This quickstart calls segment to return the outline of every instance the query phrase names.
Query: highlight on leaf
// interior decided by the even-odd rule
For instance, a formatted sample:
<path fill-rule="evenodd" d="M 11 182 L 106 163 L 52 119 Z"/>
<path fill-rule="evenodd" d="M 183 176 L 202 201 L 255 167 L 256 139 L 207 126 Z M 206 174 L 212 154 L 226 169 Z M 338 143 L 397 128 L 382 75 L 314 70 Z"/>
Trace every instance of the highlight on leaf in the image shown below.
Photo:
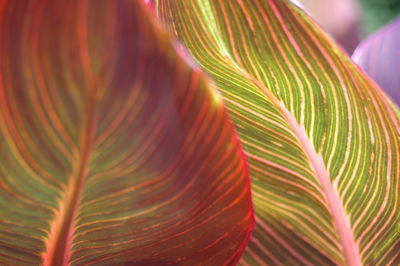
<path fill-rule="evenodd" d="M 400 77 L 399 73 L 400 65 L 400 55 L 399 51 L 400 43 L 400 16 L 398 18 L 364 40 L 357 48 L 352 57 L 355 62 L 372 78 L 379 84 L 398 106 L 400 106 Z"/>
<path fill-rule="evenodd" d="M 156 0 L 157 14 L 168 27 L 171 33 L 181 41 L 203 69 L 209 73 L 219 87 L 238 133 L 249 163 L 256 222 L 249 244 L 240 263 L 246 265 L 396 265 L 400 264 L 399 207 L 400 175 L 400 125 L 398 111 L 387 99 L 381 89 L 371 82 L 313 21 L 300 10 L 285 0 L 192 0 Z"/>
<path fill-rule="evenodd" d="M 103 1 L 61 1 L 40 0 L 36 1 L 0 1 L 0 265 L 136 265 L 193 264 L 202 263 L 217 265 L 237 262 L 245 248 L 253 223 L 248 174 L 244 157 L 218 94 L 202 72 L 190 68 L 174 49 L 171 41 L 139 0 Z"/>

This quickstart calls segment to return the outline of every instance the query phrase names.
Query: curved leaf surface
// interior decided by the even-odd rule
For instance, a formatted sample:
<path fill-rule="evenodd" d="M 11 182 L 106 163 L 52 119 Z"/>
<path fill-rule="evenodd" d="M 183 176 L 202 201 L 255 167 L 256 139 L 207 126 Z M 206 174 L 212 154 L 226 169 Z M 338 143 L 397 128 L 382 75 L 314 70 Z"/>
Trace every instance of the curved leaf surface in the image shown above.
<path fill-rule="evenodd" d="M 380 30 L 369 37 L 358 46 L 352 57 L 355 62 L 371 77 L 382 87 L 398 106 L 400 106 L 400 77 L 399 73 L 400 65 L 400 54 L 399 50 L 400 44 L 400 17 Z"/>
<path fill-rule="evenodd" d="M 43 0 L 39 1 L 0 1 L 0 249 L 0 265 L 102 265 L 193 264 L 202 263 L 218 265 L 237 261 L 243 251 L 251 229 L 253 220 L 250 197 L 250 188 L 245 161 L 219 96 L 200 70 L 190 68 L 177 54 L 170 39 L 152 19 L 140 1 L 58 1 Z"/>
<path fill-rule="evenodd" d="M 191 1 L 157 0 L 157 13 L 169 28 L 183 43 L 198 62 L 215 80 L 222 93 L 238 132 L 249 162 L 256 221 L 256 225 L 247 249 L 241 262 L 248 265 L 270 264 L 275 265 L 395 265 L 400 261 L 399 213 L 400 165 L 399 121 L 396 112 L 378 87 L 371 83 L 336 45 L 303 12 L 286 1 L 278 0 L 203 0 Z"/>

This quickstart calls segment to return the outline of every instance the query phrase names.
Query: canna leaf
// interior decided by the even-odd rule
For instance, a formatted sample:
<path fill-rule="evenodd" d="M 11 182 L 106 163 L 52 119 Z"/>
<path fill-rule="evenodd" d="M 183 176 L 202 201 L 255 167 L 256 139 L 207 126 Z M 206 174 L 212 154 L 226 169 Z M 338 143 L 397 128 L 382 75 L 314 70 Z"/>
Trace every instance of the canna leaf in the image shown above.
<path fill-rule="evenodd" d="M 217 265 L 235 262 L 240 258 L 252 227 L 253 220 L 246 164 L 230 122 L 225 112 L 219 95 L 200 70 L 191 68 L 177 54 L 170 39 L 152 19 L 141 1 L 126 0 L 116 1 L 50 1 L 0 1 L 0 251 L 0 265 L 133 265 L 196 264 L 200 262 Z"/>
<path fill-rule="evenodd" d="M 215 80 L 222 93 L 231 116 L 235 124 L 249 162 L 256 224 L 241 263 L 245 265 L 398 265 L 400 261 L 399 213 L 400 167 L 399 119 L 393 106 L 388 102 L 380 89 L 369 81 L 320 28 L 300 10 L 285 0 L 196 0 L 190 1 L 158 0 L 156 6 L 158 15 L 189 51 L 197 61 Z"/>
<path fill-rule="evenodd" d="M 400 55 L 399 51 L 400 41 L 400 17 L 395 20 L 377 32 L 373 34 L 361 43 L 357 48 L 352 57 L 355 62 L 371 77 L 382 87 L 398 106 L 400 105 L 400 78 L 399 74 L 400 62 Z"/>

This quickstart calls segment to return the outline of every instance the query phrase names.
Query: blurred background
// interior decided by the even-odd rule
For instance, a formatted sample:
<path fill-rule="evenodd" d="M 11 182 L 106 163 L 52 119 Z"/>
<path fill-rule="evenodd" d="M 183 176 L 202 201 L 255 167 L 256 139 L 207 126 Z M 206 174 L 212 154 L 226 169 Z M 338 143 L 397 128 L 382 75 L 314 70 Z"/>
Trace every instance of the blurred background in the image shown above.
<path fill-rule="evenodd" d="M 302 7 L 306 11 L 328 32 L 343 46 L 347 52 L 351 55 L 359 42 L 400 15 L 400 0 L 292 0 Z"/>

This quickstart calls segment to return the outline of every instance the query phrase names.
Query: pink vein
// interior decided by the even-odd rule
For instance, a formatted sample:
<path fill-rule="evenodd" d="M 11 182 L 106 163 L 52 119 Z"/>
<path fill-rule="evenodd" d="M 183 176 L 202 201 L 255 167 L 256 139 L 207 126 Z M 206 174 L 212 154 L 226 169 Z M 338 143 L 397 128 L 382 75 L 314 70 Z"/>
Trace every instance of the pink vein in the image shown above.
<path fill-rule="evenodd" d="M 92 150 L 96 124 L 95 113 L 95 107 L 99 97 L 99 85 L 102 74 L 95 75 L 90 64 L 90 56 L 87 37 L 88 37 L 87 28 L 85 22 L 88 8 L 87 3 L 83 3 L 78 10 L 78 20 L 84 23 L 77 23 L 77 38 L 80 48 L 78 49 L 84 75 L 87 79 L 87 105 L 85 119 L 83 119 L 83 130 L 80 137 L 81 147 L 79 159 L 76 162 L 74 173 L 68 178 L 71 180 L 67 186 L 65 194 L 59 210 L 55 215 L 55 219 L 51 227 L 51 231 L 49 236 L 47 252 L 44 255 L 44 265 L 59 265 L 65 266 L 70 264 L 73 235 L 75 229 L 76 219 L 80 205 L 87 174 L 90 154 Z M 99 73 L 103 73 L 104 69 L 102 67 Z"/>
<path fill-rule="evenodd" d="M 239 66 L 235 61 L 230 58 L 230 60 L 236 68 L 257 86 L 275 106 L 279 108 L 281 113 L 304 149 L 304 151 L 308 157 L 312 167 L 320 184 L 332 216 L 334 225 L 340 241 L 346 265 L 351 266 L 359 266 L 361 263 L 358 246 L 354 240 L 352 231 L 350 226 L 349 219 L 346 214 L 341 201 L 336 190 L 333 186 L 321 155 L 318 155 L 313 145 L 309 140 L 305 132 L 304 128 L 301 127 L 294 116 L 289 112 L 285 105 L 281 102 L 256 79 Z M 297 52 L 301 54 L 299 48 L 286 27 L 282 27 Z M 271 5 L 274 10 L 275 14 L 280 14 L 272 2 Z"/>
<path fill-rule="evenodd" d="M 280 108 L 288 123 L 291 128 L 304 148 L 305 152 L 309 158 L 312 166 L 320 183 L 332 215 L 334 224 L 340 240 L 345 259 L 348 265 L 356 266 L 361 265 L 358 248 L 353 238 L 353 234 L 351 230 L 348 218 L 344 210 L 341 200 L 340 200 L 336 190 L 333 186 L 326 168 L 325 167 L 322 157 L 315 152 L 315 149 L 303 130 L 299 125 L 291 113 L 286 109 L 281 102 Z"/>
<path fill-rule="evenodd" d="M 308 138 L 303 127 L 299 125 L 296 119 L 289 111 L 283 103 L 281 102 L 257 80 L 235 63 L 234 65 L 243 75 L 254 83 L 279 110 L 303 148 L 310 161 L 310 163 L 320 184 L 332 216 L 334 225 L 340 241 L 346 265 L 351 266 L 361 266 L 361 261 L 358 246 L 354 240 L 352 231 L 350 226 L 349 219 L 346 214 L 341 201 L 337 193 L 337 191 L 333 186 L 321 155 L 318 155 L 313 145 Z"/>

